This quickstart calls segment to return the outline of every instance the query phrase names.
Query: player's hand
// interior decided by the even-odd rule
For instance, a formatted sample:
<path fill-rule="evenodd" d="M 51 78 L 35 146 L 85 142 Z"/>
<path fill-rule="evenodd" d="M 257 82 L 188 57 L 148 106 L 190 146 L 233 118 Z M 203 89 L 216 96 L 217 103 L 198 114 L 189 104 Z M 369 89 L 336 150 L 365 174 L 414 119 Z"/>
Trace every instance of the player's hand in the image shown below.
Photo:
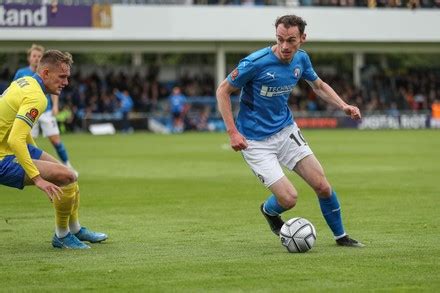
<path fill-rule="evenodd" d="M 248 146 L 248 144 L 245 138 L 239 132 L 235 132 L 230 134 L 230 144 L 232 148 L 235 151 L 239 151 L 247 148 Z"/>
<path fill-rule="evenodd" d="M 350 105 L 346 105 L 343 109 L 346 115 L 350 116 L 352 120 L 358 120 L 362 118 L 361 115 L 359 108 L 355 106 Z"/>
<path fill-rule="evenodd" d="M 33 179 L 35 185 L 41 190 L 46 193 L 46 194 L 51 202 L 56 198 L 61 201 L 61 195 L 63 194 L 62 189 L 58 186 L 50 182 L 45 180 L 40 176 L 39 175 L 34 178 Z"/>

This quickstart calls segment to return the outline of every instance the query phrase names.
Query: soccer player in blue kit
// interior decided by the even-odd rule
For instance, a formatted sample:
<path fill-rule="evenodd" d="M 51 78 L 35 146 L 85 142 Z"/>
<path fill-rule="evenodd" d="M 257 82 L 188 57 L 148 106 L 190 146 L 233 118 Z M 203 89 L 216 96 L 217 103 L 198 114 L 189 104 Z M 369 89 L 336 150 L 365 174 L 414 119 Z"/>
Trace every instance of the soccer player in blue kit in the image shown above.
<path fill-rule="evenodd" d="M 185 109 L 187 101 L 187 100 L 180 87 L 176 86 L 175 86 L 172 91 L 171 95 L 169 97 L 170 110 L 172 117 L 172 132 L 176 133 L 180 133 L 184 131 L 184 123 Z"/>
<path fill-rule="evenodd" d="M 336 193 L 326 178 L 322 167 L 305 140 L 295 122 L 287 103 L 290 93 L 300 78 L 304 78 L 318 96 L 342 110 L 354 120 L 362 119 L 358 107 L 346 104 L 329 85 L 320 79 L 314 70 L 307 53 L 299 48 L 306 40 L 305 28 L 306 23 L 302 18 L 294 15 L 286 15 L 278 18 L 275 23 L 277 44 L 261 49 L 241 60 L 239 64 L 218 87 L 217 92 L 218 107 L 225 123 L 231 146 L 236 151 L 241 151 L 245 160 L 257 177 L 272 193 L 260 208 L 273 233 L 278 235 L 283 224 L 280 214 L 296 206 L 298 192 L 284 174 L 281 165 L 295 172 L 311 186 L 317 195 L 324 218 L 332 231 L 337 244 L 342 246 L 361 247 L 365 246 L 347 235 L 343 226 L 340 206 Z M 240 107 L 235 125 L 231 107 L 231 94 L 241 88 L 240 99 Z"/>

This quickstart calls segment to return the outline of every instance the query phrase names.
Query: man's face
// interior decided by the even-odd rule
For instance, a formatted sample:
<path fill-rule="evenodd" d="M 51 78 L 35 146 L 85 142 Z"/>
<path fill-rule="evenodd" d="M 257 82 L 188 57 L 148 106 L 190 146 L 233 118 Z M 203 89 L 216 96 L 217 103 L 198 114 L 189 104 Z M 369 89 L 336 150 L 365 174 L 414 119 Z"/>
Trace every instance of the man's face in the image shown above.
<path fill-rule="evenodd" d="M 301 35 L 297 26 L 294 26 L 287 28 L 281 23 L 276 29 L 277 46 L 276 51 L 278 56 L 281 60 L 286 62 L 290 62 L 296 52 L 300 48 L 301 44 L 305 42 L 306 35 L 305 33 Z"/>
<path fill-rule="evenodd" d="M 41 76 L 45 85 L 46 89 L 50 94 L 59 95 L 64 87 L 68 85 L 68 79 L 70 76 L 70 66 L 64 63 L 55 65 L 49 66 L 43 69 Z"/>
<path fill-rule="evenodd" d="M 36 68 L 43 54 L 44 53 L 38 50 L 32 50 L 29 55 L 28 57 L 28 61 L 29 65 L 33 68 Z"/>

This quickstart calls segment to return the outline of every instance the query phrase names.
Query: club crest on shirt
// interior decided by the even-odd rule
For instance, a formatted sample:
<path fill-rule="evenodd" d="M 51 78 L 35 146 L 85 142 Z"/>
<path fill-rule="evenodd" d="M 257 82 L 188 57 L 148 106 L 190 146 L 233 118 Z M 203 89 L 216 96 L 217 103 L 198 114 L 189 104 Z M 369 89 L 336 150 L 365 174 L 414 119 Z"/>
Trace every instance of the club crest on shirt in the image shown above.
<path fill-rule="evenodd" d="M 295 78 L 299 78 L 299 77 L 301 73 L 301 71 L 299 67 L 297 67 L 295 68 L 293 73 Z"/>
<path fill-rule="evenodd" d="M 33 122 L 35 122 L 35 120 L 38 116 L 39 113 L 37 109 L 36 108 L 32 108 L 27 114 L 26 112 L 26 117 L 30 119 Z"/>
<path fill-rule="evenodd" d="M 238 68 L 235 68 L 231 73 L 231 80 L 233 81 L 238 77 L 239 73 Z"/>

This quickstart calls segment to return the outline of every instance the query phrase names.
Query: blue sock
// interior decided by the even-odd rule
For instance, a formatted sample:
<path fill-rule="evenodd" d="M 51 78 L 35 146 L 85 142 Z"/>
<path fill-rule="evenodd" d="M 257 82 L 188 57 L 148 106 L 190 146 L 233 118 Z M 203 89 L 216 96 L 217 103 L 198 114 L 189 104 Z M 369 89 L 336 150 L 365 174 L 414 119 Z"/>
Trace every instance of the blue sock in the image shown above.
<path fill-rule="evenodd" d="M 328 225 L 334 234 L 335 238 L 339 238 L 345 234 L 342 222 L 341 211 L 340 205 L 338 201 L 336 193 L 332 189 L 332 195 L 328 198 L 322 198 L 318 196 L 321 209 L 323 215 Z"/>
<path fill-rule="evenodd" d="M 59 157 L 62 161 L 64 163 L 66 163 L 68 161 L 68 157 L 67 152 L 63 143 L 59 143 L 59 144 L 54 145 L 54 149 L 55 148 L 57 153 Z"/>
<path fill-rule="evenodd" d="M 275 196 L 276 195 L 271 194 L 264 204 L 263 208 L 266 213 L 273 216 L 277 216 L 287 210 L 281 206 L 278 202 Z"/>

